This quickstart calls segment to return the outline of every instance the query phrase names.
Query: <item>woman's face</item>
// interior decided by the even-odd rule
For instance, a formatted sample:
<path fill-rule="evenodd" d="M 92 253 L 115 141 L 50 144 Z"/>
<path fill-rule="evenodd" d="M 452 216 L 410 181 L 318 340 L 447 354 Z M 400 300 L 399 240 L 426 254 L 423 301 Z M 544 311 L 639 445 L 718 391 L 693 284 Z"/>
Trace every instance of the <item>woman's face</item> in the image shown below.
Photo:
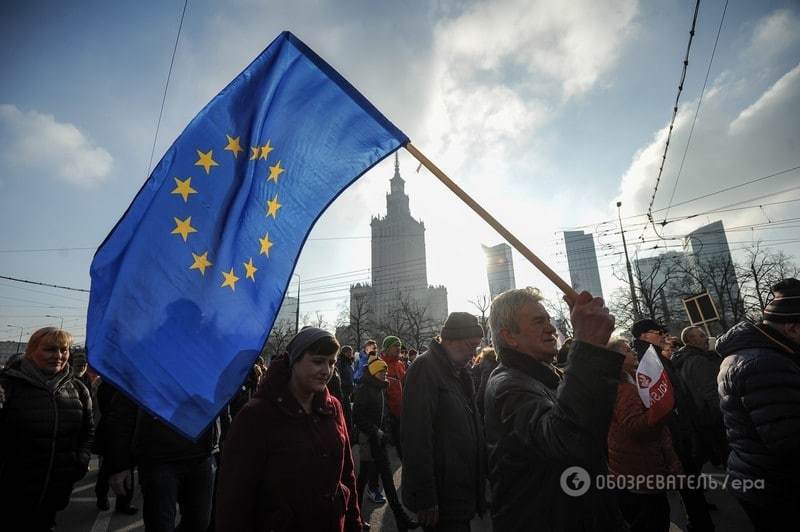
<path fill-rule="evenodd" d="M 27 355 L 32 362 L 44 373 L 54 375 L 62 371 L 69 359 L 70 353 L 68 344 L 59 342 L 58 340 L 50 336 L 46 336 L 41 339 L 36 347 Z"/>
<path fill-rule="evenodd" d="M 310 352 L 306 352 L 292 367 L 292 376 L 301 391 L 308 393 L 315 393 L 322 392 L 326 386 L 333 373 L 336 361 L 336 353 L 329 355 L 321 355 Z"/>

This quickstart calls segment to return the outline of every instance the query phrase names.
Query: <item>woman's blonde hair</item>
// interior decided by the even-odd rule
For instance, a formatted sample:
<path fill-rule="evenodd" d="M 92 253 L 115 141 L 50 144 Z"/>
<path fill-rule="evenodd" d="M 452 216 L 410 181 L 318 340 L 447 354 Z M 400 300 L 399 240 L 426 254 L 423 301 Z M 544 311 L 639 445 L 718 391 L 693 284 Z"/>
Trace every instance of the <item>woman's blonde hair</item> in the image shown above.
<path fill-rule="evenodd" d="M 36 350 L 41 342 L 46 339 L 52 339 L 60 345 L 63 346 L 71 347 L 73 339 L 72 335 L 66 331 L 55 327 L 45 327 L 34 332 L 29 339 L 26 347 L 25 354 L 27 355 Z"/>

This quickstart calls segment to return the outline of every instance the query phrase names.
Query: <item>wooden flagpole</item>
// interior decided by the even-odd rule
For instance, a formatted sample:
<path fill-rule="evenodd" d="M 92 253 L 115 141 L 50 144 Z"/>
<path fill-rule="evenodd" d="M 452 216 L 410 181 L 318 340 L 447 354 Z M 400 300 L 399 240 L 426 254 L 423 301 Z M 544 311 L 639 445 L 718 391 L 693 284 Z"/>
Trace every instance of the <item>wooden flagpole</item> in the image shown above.
<path fill-rule="evenodd" d="M 526 246 L 502 225 L 491 215 L 414 146 L 410 142 L 404 146 L 406 150 L 431 172 L 474 211 L 503 237 L 544 275 L 560 289 L 573 302 L 577 296 L 575 290 L 548 266 Z"/>

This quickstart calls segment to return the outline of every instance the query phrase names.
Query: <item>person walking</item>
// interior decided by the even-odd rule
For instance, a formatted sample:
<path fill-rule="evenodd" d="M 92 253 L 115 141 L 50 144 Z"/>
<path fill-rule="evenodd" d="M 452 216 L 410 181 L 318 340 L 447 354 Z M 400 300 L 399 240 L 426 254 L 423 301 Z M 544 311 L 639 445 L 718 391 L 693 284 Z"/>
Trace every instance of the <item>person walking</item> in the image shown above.
<path fill-rule="evenodd" d="M 90 459 L 94 430 L 90 392 L 74 375 L 69 365 L 72 336 L 66 331 L 53 327 L 46 327 L 33 333 L 26 346 L 25 354 L 0 373 L 0 485 L 0 516 L 3 530 L 45 531 L 54 529 L 56 513 L 68 506 L 74 483 L 86 475 Z"/>
<path fill-rule="evenodd" d="M 477 514 L 482 515 L 485 510 L 486 462 L 483 426 L 477 406 L 472 380 L 467 366 L 483 336 L 483 331 L 475 317 L 465 312 L 453 312 L 448 317 L 441 331 L 441 338 L 430 343 L 428 351 L 418 357 L 408 370 L 403 406 L 405 427 L 403 433 L 404 458 L 402 476 L 403 500 L 407 507 L 416 513 L 417 520 L 425 531 L 470 531 L 470 520 Z"/>
<path fill-rule="evenodd" d="M 377 471 L 383 484 L 386 499 L 394 515 L 398 530 L 402 531 L 412 529 L 418 526 L 407 514 L 399 501 L 386 449 L 385 436 L 382 429 L 384 418 L 385 391 L 388 385 L 387 378 L 388 367 L 384 361 L 374 355 L 367 365 L 367 370 L 356 388 L 354 412 L 355 423 L 358 430 L 358 437 L 360 460 L 360 466 L 357 484 L 358 501 L 360 506 L 369 480 Z M 364 529 L 370 528 L 368 524 L 364 523 Z"/>
<path fill-rule="evenodd" d="M 354 532 L 362 530 L 350 442 L 341 403 L 328 392 L 326 385 L 332 375 L 340 345 L 329 331 L 313 327 L 303 327 L 288 344 L 288 354 L 273 359 L 254 397 L 234 419 L 223 449 L 216 502 L 215 529 L 219 532 L 240 532 L 278 530 L 333 532 Z"/>
<path fill-rule="evenodd" d="M 387 377 L 388 385 L 386 394 L 388 409 L 386 420 L 391 442 L 395 447 L 399 458 L 403 460 L 402 438 L 403 390 L 405 385 L 406 369 L 400 358 L 401 342 L 397 336 L 386 336 L 382 343 L 381 357 L 388 366 Z"/>

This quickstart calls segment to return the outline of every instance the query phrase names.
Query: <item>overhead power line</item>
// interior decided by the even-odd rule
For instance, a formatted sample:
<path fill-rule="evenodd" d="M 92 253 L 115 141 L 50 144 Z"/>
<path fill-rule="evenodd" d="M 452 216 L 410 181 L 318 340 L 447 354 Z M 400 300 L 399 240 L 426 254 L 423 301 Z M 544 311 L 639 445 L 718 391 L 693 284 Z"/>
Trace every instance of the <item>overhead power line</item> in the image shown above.
<path fill-rule="evenodd" d="M 700 94 L 690 130 L 672 191 L 664 216 L 664 220 L 661 225 L 666 225 L 666 219 L 673 201 L 682 172 L 686 158 L 689 149 L 705 91 L 714 59 L 721 31 L 727 10 L 728 4 L 728 0 L 726 0 L 718 28 L 707 70 L 702 89 Z"/>
<path fill-rule="evenodd" d="M 654 189 L 649 204 L 647 212 L 648 218 L 652 223 L 652 209 L 658 189 L 663 171 L 678 110 L 678 106 L 683 89 L 686 77 L 691 47 L 695 33 L 696 23 L 700 4 L 700 0 L 697 0 L 696 3 L 686 51 L 676 97 L 663 154 Z"/>

